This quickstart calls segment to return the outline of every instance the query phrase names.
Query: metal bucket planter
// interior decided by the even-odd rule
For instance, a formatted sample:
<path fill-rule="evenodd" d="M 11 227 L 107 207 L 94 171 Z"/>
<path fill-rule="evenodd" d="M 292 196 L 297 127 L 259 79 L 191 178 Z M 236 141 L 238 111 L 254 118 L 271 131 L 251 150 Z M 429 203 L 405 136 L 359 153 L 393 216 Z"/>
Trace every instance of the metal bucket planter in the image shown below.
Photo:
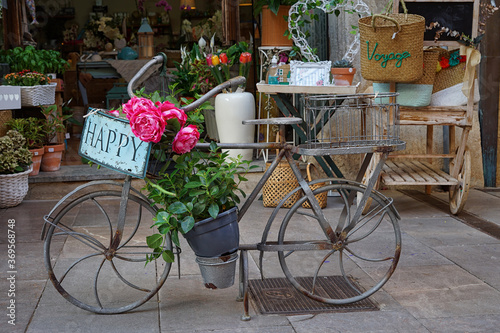
<path fill-rule="evenodd" d="M 239 231 L 237 217 L 237 209 L 234 207 L 218 215 L 216 219 L 210 218 L 195 223 L 194 228 L 184 235 L 188 243 L 198 257 L 212 258 L 225 256 L 234 253 L 239 247 Z"/>
<path fill-rule="evenodd" d="M 198 263 L 204 283 L 205 287 L 211 289 L 221 289 L 231 287 L 234 283 L 235 272 L 238 256 L 237 251 L 233 253 L 225 256 L 210 258 L 196 256 L 196 262 Z"/>

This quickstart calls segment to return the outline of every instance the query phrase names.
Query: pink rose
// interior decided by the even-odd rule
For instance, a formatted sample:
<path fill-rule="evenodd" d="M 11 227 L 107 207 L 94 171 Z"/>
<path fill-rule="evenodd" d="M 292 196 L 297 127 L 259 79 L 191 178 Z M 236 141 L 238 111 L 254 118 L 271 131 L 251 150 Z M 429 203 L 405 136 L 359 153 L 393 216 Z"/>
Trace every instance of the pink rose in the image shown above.
<path fill-rule="evenodd" d="M 177 119 L 179 122 L 181 129 L 185 124 L 187 120 L 187 116 L 184 111 L 176 107 L 173 103 L 167 101 L 162 103 L 158 102 L 157 101 L 156 105 L 158 109 L 162 114 L 165 121 L 167 121 L 171 119 Z"/>
<path fill-rule="evenodd" d="M 161 112 L 160 112 L 155 108 L 147 112 L 137 112 L 130 116 L 130 124 L 133 134 L 141 140 L 147 142 L 151 142 L 158 143 L 161 139 L 162 135 L 165 130 L 166 123 L 162 116 Z"/>
<path fill-rule="evenodd" d="M 108 113 L 116 117 L 119 117 L 120 115 L 119 111 L 117 110 L 112 110 L 108 111 Z"/>
<path fill-rule="evenodd" d="M 123 104 L 122 108 L 128 119 L 132 119 L 130 118 L 137 113 L 148 112 L 152 110 L 157 110 L 156 106 L 154 104 L 151 100 L 144 98 L 133 97 L 133 98 L 129 100 L 126 104 Z"/>
<path fill-rule="evenodd" d="M 179 131 L 174 139 L 172 146 L 174 152 L 178 154 L 183 154 L 188 152 L 192 150 L 198 141 L 199 140 L 200 134 L 197 129 L 196 125 L 188 125 Z"/>

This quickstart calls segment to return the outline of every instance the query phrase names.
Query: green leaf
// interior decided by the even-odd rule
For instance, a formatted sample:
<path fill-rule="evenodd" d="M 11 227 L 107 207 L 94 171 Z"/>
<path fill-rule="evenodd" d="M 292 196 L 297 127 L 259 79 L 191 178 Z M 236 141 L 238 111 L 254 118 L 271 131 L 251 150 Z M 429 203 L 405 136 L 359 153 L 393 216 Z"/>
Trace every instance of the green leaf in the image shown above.
<path fill-rule="evenodd" d="M 170 216 L 170 214 L 168 212 L 164 211 L 159 211 L 156 216 L 156 220 L 158 224 L 164 223 L 168 223 Z"/>
<path fill-rule="evenodd" d="M 209 207 L 208 211 L 211 217 L 215 219 L 218 216 L 219 212 L 219 207 L 216 203 L 212 203 Z"/>
<path fill-rule="evenodd" d="M 217 186 L 215 186 L 210 189 L 210 194 L 213 196 L 217 195 L 219 192 L 219 187 Z"/>
<path fill-rule="evenodd" d="M 158 232 L 159 230 L 160 234 L 164 235 L 168 233 L 171 229 L 171 227 L 167 224 L 162 224 L 158 227 Z"/>
<path fill-rule="evenodd" d="M 154 234 L 146 237 L 146 240 L 148 247 L 153 248 L 153 249 L 156 248 L 160 247 L 163 241 L 163 236 L 160 234 Z"/>
<path fill-rule="evenodd" d="M 202 184 L 203 183 L 199 182 L 192 181 L 184 185 L 185 188 L 197 188 L 202 186 Z"/>
<path fill-rule="evenodd" d="M 206 206 L 204 203 L 197 202 L 194 206 L 192 212 L 193 215 L 196 216 L 200 214 L 205 210 Z"/>
<path fill-rule="evenodd" d="M 184 213 L 188 211 L 186 205 L 181 202 L 175 202 L 168 207 L 168 211 L 172 213 L 172 214 L 176 214 L 176 215 Z"/>
<path fill-rule="evenodd" d="M 196 197 L 205 193 L 205 191 L 203 190 L 193 190 L 189 192 L 189 196 L 192 197 Z"/>
<path fill-rule="evenodd" d="M 195 222 L 193 217 L 191 216 L 186 216 L 185 218 L 180 221 L 181 227 L 181 229 L 184 234 L 190 231 L 194 226 Z"/>
<path fill-rule="evenodd" d="M 162 254 L 162 257 L 166 262 L 171 263 L 175 261 L 174 253 L 173 252 L 169 250 L 164 250 Z"/>
<path fill-rule="evenodd" d="M 173 230 L 171 234 L 171 239 L 174 245 L 177 245 L 175 246 L 180 247 L 179 237 L 178 234 L 177 230 Z"/>

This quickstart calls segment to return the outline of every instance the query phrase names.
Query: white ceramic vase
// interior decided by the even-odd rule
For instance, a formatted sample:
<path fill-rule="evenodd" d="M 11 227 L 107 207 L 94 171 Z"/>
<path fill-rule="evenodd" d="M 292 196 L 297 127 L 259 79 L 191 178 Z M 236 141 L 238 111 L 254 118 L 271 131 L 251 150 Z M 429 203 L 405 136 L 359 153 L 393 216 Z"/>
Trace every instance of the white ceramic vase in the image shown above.
<path fill-rule="evenodd" d="M 246 92 L 237 92 L 233 93 L 222 93 L 217 95 L 215 101 L 215 114 L 219 139 L 221 143 L 254 143 L 255 126 L 242 124 L 243 120 L 255 119 L 255 102 L 253 94 Z M 241 154 L 244 160 L 252 160 L 253 149 L 229 149 L 229 157 L 236 157 Z"/>

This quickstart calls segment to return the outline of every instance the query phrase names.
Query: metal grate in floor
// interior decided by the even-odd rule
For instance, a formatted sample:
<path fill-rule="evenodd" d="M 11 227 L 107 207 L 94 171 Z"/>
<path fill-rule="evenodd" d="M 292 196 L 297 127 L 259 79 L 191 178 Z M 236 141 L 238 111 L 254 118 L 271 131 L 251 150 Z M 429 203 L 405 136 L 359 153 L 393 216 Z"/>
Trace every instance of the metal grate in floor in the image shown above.
<path fill-rule="evenodd" d="M 262 280 L 258 279 L 249 281 L 249 286 L 250 294 L 258 310 L 262 314 L 278 314 L 287 315 L 312 314 L 332 312 L 376 311 L 379 310 L 378 306 L 368 298 L 358 302 L 344 305 L 331 305 L 315 301 L 297 291 L 286 278 L 270 278 Z M 320 295 L 334 298 L 339 293 L 356 295 L 341 276 L 330 276 L 318 278 L 316 289 Z M 313 277 L 304 277 L 299 279 L 312 285 Z"/>

